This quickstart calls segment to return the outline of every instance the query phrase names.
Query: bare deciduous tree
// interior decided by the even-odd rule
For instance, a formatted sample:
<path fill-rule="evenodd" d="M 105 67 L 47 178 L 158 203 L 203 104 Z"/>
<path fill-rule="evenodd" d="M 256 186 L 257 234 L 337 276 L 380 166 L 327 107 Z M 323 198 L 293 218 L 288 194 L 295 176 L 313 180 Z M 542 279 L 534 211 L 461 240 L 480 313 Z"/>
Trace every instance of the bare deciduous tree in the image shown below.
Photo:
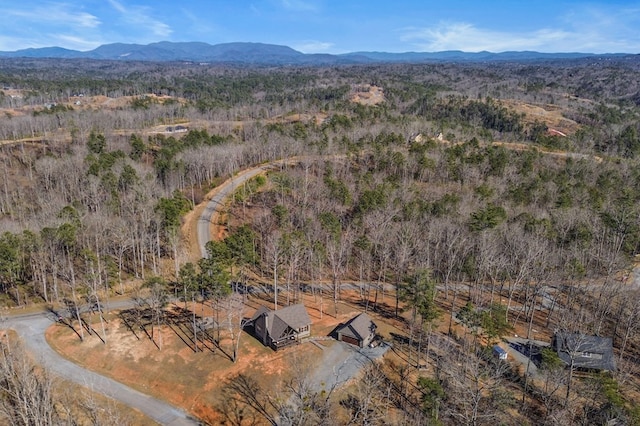
<path fill-rule="evenodd" d="M 55 407 L 54 388 L 54 381 L 46 370 L 39 368 L 33 363 L 20 344 L 12 342 L 5 336 L 6 340 L 0 343 L 0 388 L 2 392 L 0 399 L 0 413 L 8 424 L 19 425 L 29 425 L 44 426 L 54 424 L 59 420 Z"/>
<path fill-rule="evenodd" d="M 388 382 L 384 373 L 378 364 L 372 363 L 363 369 L 362 375 L 357 382 L 353 391 L 348 393 L 347 397 L 340 402 L 347 409 L 350 417 L 349 424 L 370 425 L 381 425 L 386 424 L 385 419 L 388 415 L 388 411 L 390 402 L 388 396 L 390 384 Z"/>

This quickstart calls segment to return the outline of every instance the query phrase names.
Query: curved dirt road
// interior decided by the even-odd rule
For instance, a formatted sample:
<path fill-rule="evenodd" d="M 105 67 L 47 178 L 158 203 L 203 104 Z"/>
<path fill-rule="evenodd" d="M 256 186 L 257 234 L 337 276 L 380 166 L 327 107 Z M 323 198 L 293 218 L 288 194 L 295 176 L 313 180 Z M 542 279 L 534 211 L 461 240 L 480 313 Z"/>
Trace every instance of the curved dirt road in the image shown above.
<path fill-rule="evenodd" d="M 4 327 L 15 330 L 21 338 L 27 350 L 35 356 L 37 361 L 49 369 L 52 373 L 114 399 L 139 410 L 150 418 L 162 425 L 176 426 L 189 425 L 198 425 L 199 422 L 189 417 L 185 412 L 164 402 L 135 390 L 116 381 L 78 366 L 62 357 L 50 347 L 45 338 L 45 330 L 54 322 L 53 315 L 42 312 L 33 314 L 10 317 L 5 320 Z"/>

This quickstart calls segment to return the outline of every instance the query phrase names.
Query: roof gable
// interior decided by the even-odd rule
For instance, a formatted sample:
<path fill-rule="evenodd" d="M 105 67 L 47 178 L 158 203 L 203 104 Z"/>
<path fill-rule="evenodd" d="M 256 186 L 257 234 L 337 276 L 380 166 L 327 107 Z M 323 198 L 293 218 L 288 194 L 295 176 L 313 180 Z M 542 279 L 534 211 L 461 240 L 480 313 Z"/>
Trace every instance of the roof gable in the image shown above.
<path fill-rule="evenodd" d="M 272 314 L 288 326 L 296 330 L 303 327 L 311 324 L 311 320 L 303 304 L 294 304 L 276 311 L 271 311 L 270 314 Z"/>
<path fill-rule="evenodd" d="M 255 321 L 262 316 L 267 316 L 266 327 L 268 335 L 273 339 L 277 339 L 283 335 L 288 328 L 295 330 L 311 325 L 312 322 L 303 304 L 296 304 L 274 311 L 263 306 L 259 308 L 253 316 L 251 321 Z"/>
<path fill-rule="evenodd" d="M 353 318 L 341 327 L 340 327 L 339 331 L 341 334 L 355 338 L 359 340 L 364 340 L 373 333 L 374 333 L 377 326 L 366 313 L 362 313 L 357 316 Z"/>
<path fill-rule="evenodd" d="M 261 306 L 254 314 L 251 319 L 250 321 L 252 322 L 264 314 L 270 312 L 269 309 L 263 306 Z"/>
<path fill-rule="evenodd" d="M 282 319 L 270 312 L 269 319 L 269 334 L 272 339 L 278 339 L 284 335 L 286 331 L 289 327 Z"/>

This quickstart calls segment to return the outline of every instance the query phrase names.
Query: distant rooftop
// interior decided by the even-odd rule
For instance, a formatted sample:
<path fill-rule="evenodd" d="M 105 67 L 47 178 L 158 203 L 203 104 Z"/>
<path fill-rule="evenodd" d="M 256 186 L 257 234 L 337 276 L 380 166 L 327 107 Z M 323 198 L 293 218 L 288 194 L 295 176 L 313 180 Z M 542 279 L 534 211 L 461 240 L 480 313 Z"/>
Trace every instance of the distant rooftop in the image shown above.
<path fill-rule="evenodd" d="M 558 332 L 554 336 L 552 345 L 558 355 L 567 365 L 571 365 L 573 360 L 573 366 L 577 368 L 612 371 L 615 370 L 615 363 L 613 353 L 612 339 L 608 337 L 593 336 L 576 333 Z"/>

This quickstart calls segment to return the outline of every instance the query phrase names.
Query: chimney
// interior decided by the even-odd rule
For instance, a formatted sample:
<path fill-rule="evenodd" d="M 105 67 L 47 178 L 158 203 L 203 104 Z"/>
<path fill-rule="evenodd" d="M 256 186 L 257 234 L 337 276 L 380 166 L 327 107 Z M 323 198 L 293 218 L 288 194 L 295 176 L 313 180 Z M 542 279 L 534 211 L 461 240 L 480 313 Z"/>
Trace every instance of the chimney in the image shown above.
<path fill-rule="evenodd" d="M 269 314 L 265 312 L 263 315 L 264 321 L 264 326 L 263 341 L 263 345 L 267 346 L 267 337 L 269 333 L 268 315 Z"/>

